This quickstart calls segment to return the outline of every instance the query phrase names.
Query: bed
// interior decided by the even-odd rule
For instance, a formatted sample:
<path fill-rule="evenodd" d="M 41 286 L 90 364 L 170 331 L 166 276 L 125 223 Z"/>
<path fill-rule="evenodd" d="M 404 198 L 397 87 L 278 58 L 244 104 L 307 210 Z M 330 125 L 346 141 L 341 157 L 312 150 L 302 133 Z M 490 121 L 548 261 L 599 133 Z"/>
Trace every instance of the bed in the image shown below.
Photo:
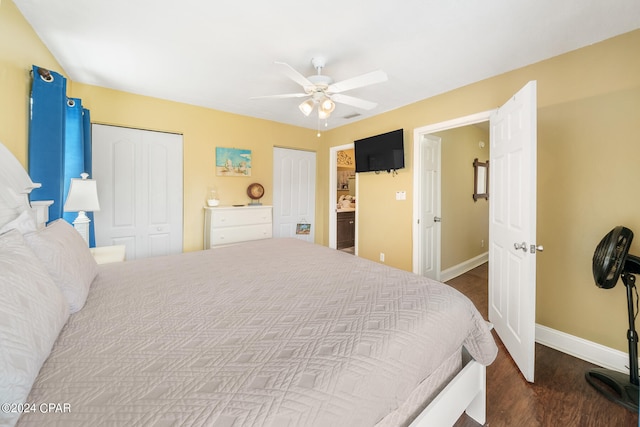
<path fill-rule="evenodd" d="M 18 180 L 0 175 L 0 268 L 5 270 L 0 279 L 0 292 L 11 295 L 0 302 L 0 337 L 6 344 L 0 350 L 0 425 L 37 426 L 113 425 L 238 427 L 243 426 L 423 426 L 452 425 L 464 411 L 484 424 L 485 404 L 485 367 L 495 359 L 498 351 L 488 326 L 470 301 L 452 288 L 417 275 L 295 239 L 267 239 L 214 249 L 98 266 L 76 231 L 61 219 L 39 228 L 26 196 L 34 184 L 25 176 Z M 17 160 L 2 161 L 11 154 L 0 150 L 0 168 Z"/>

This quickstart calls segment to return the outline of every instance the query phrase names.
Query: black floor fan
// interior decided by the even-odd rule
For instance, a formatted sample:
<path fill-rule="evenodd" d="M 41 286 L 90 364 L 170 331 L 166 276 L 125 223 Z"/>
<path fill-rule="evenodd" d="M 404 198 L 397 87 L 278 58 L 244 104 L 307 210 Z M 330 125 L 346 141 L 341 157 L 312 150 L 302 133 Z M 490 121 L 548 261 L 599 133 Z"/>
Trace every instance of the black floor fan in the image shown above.
<path fill-rule="evenodd" d="M 585 374 L 586 379 L 593 387 L 610 400 L 620 404 L 633 411 L 638 411 L 639 387 L 638 362 L 638 335 L 635 328 L 635 319 L 633 299 L 634 291 L 637 299 L 637 291 L 635 285 L 635 274 L 640 274 L 640 257 L 628 254 L 634 232 L 625 227 L 619 226 L 609 232 L 598 245 L 594 253 L 592 267 L 594 278 L 597 286 L 606 289 L 613 288 L 621 277 L 626 288 L 629 323 L 629 329 L 627 333 L 629 352 L 629 365 L 630 373 L 629 378 L 623 373 L 605 369 L 592 369 Z"/>

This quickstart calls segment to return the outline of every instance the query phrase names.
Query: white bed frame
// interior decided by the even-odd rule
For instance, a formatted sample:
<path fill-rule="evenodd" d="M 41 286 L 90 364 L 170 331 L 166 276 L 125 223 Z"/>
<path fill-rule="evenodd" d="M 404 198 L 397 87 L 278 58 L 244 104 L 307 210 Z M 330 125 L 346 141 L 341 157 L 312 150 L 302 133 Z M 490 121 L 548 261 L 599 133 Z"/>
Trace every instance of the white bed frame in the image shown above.
<path fill-rule="evenodd" d="M 429 427 L 452 426 L 464 412 L 480 424 L 484 425 L 486 417 L 486 367 L 472 359 L 465 364 L 463 368 L 453 379 L 417 417 L 409 427 Z M 43 226 L 48 219 L 48 208 L 52 201 L 29 202 L 29 194 L 35 188 L 39 188 L 41 184 L 33 183 L 16 157 L 0 142 L 0 228 L 17 217 L 25 210 L 31 211 L 36 219 L 39 226 Z"/>
<path fill-rule="evenodd" d="M 485 425 L 486 417 L 486 367 L 472 358 L 452 380 L 414 420 L 409 427 L 452 426 L 464 412 L 481 425 Z"/>

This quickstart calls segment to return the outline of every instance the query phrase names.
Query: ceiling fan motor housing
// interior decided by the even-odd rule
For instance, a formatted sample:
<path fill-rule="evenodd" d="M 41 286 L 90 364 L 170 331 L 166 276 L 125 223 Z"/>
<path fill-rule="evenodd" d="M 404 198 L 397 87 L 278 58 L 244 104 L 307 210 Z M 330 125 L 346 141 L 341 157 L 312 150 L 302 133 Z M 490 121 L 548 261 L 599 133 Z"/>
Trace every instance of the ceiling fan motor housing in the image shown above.
<path fill-rule="evenodd" d="M 329 85 L 333 84 L 333 80 L 330 76 L 317 74 L 318 75 L 313 75 L 306 78 L 311 82 L 317 87 L 324 89 L 327 89 Z"/>

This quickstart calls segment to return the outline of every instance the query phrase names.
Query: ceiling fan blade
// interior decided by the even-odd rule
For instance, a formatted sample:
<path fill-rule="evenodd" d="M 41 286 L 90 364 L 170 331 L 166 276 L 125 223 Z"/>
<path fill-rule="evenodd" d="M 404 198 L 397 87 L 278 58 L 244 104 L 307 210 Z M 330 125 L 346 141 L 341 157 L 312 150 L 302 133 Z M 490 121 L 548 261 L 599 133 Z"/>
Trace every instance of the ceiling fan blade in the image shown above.
<path fill-rule="evenodd" d="M 249 99 L 265 99 L 269 98 L 273 99 L 290 98 L 298 98 L 310 96 L 308 94 L 304 93 L 292 93 L 290 94 L 269 95 L 252 97 Z"/>
<path fill-rule="evenodd" d="M 306 92 L 310 88 L 316 86 L 304 76 L 288 64 L 283 62 L 279 62 L 275 61 L 276 64 L 284 66 L 285 74 L 291 79 L 302 86 Z"/>
<path fill-rule="evenodd" d="M 351 78 L 332 84 L 328 87 L 327 91 L 331 93 L 339 93 L 361 87 L 383 82 L 388 80 L 387 74 L 384 71 L 378 70 Z"/>
<path fill-rule="evenodd" d="M 351 96 L 342 94 L 331 94 L 331 99 L 335 102 L 348 105 L 362 109 L 366 110 L 370 110 L 376 107 L 377 103 L 365 100 Z"/>

